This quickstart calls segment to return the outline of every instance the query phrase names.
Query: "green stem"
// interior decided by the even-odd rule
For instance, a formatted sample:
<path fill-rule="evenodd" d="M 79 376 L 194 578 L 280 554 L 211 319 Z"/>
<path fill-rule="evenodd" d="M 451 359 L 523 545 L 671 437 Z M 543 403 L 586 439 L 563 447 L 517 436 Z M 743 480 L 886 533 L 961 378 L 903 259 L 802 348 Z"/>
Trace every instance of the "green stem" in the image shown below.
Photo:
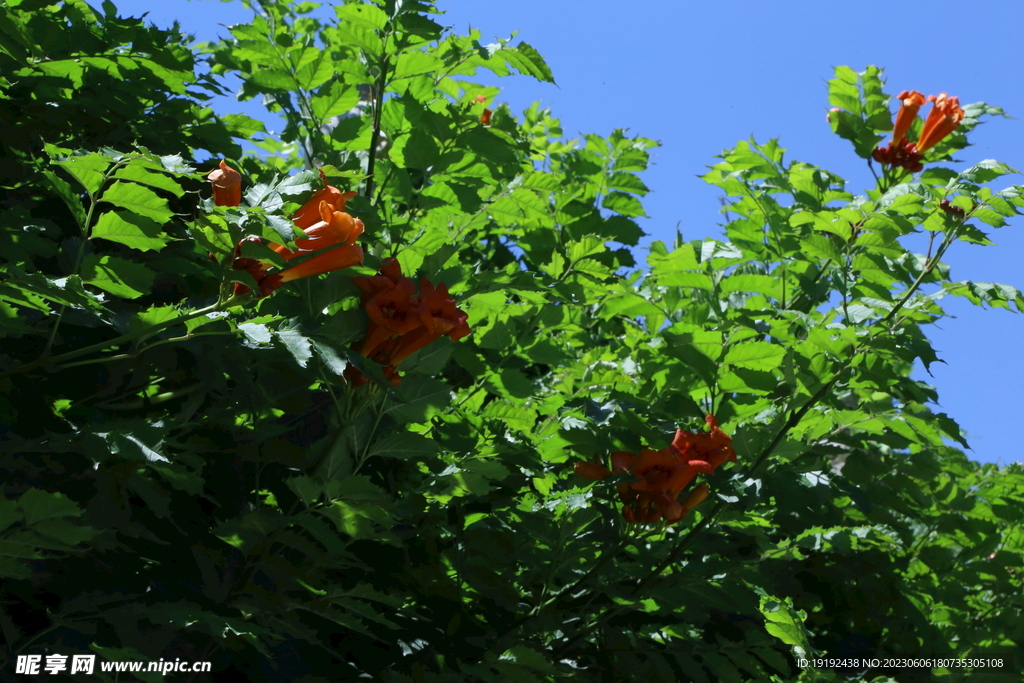
<path fill-rule="evenodd" d="M 230 304 L 232 300 L 223 303 L 219 302 L 208 307 L 194 311 L 186 315 L 151 326 L 143 330 L 122 335 L 113 339 L 101 342 L 56 356 L 48 357 L 44 356 L 31 363 L 0 373 L 0 378 L 15 374 L 19 374 L 31 371 L 49 364 L 54 364 L 58 365 L 68 360 L 140 339 L 150 336 L 162 330 L 220 310 Z"/>
<path fill-rule="evenodd" d="M 373 120 L 370 147 L 368 151 L 367 174 L 365 192 L 367 199 L 373 200 L 374 186 L 374 178 L 377 150 L 380 140 L 383 102 L 388 73 L 390 66 L 387 55 L 382 55 L 376 85 L 371 95 L 373 99 Z M 390 34 L 386 33 L 382 41 L 385 51 Z"/>

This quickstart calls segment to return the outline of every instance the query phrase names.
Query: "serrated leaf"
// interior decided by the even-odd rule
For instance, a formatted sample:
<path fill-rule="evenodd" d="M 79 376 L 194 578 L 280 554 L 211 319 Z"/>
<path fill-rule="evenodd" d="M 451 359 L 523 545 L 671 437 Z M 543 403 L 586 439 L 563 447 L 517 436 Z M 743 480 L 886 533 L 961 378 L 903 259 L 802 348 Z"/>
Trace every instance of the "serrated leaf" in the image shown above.
<path fill-rule="evenodd" d="M 313 356 L 311 340 L 299 331 L 294 329 L 287 330 L 279 330 L 274 333 L 288 350 L 296 361 L 301 367 L 306 367 L 309 359 Z"/>
<path fill-rule="evenodd" d="M 296 85 L 291 75 L 287 70 L 280 68 L 256 68 L 253 72 L 248 75 L 248 81 L 254 84 L 258 87 L 260 92 L 279 92 L 283 93 L 290 92 Z"/>
<path fill-rule="evenodd" d="M 730 346 L 723 362 L 728 365 L 762 371 L 771 370 L 779 366 L 785 355 L 785 348 L 780 345 L 772 344 L 768 342 L 746 342 Z"/>
<path fill-rule="evenodd" d="M 312 108 L 314 115 L 322 121 L 349 112 L 359 103 L 359 94 L 358 89 L 346 84 L 340 80 L 333 81 L 327 90 L 318 94 L 312 99 Z"/>
<path fill-rule="evenodd" d="M 92 230 L 91 237 L 105 239 L 144 251 L 154 250 L 158 251 L 167 245 L 172 239 L 164 233 L 162 225 L 142 215 L 130 212 L 115 211 L 106 212 L 100 216 Z"/>
<path fill-rule="evenodd" d="M 960 174 L 961 178 L 971 183 L 981 184 L 989 182 L 1003 175 L 1018 173 L 1020 172 L 1008 165 L 993 159 L 986 159 L 979 162 Z"/>
<path fill-rule="evenodd" d="M 372 456 L 399 459 L 423 459 L 437 454 L 438 450 L 437 442 L 415 433 L 403 431 L 397 431 L 373 443 L 368 454 Z"/>
<path fill-rule="evenodd" d="M 527 43 L 521 41 L 515 48 L 503 47 L 500 54 L 505 57 L 506 61 L 517 69 L 522 74 L 531 76 L 543 82 L 555 84 L 552 73 L 546 62 L 537 50 Z"/>
<path fill-rule="evenodd" d="M 420 422 L 448 404 L 451 400 L 451 388 L 444 382 L 431 378 L 414 375 L 406 375 L 397 390 L 398 402 L 389 398 L 389 406 L 386 411 L 402 422 Z"/>
<path fill-rule="evenodd" d="M 132 181 L 169 192 L 178 197 L 183 196 L 184 191 L 177 181 L 163 174 L 151 171 L 140 164 L 131 163 L 118 169 L 113 178 Z"/>
<path fill-rule="evenodd" d="M 49 170 L 45 170 L 41 173 L 47 180 L 52 188 L 62 200 L 69 209 L 77 222 L 82 229 L 86 228 L 86 213 L 78 196 L 72 189 L 68 183 Z"/>
<path fill-rule="evenodd" d="M 258 344 L 269 344 L 272 338 L 270 330 L 265 325 L 256 323 L 244 323 L 237 326 L 249 340 Z"/>
<path fill-rule="evenodd" d="M 72 156 L 53 163 L 62 167 L 76 179 L 86 190 L 91 195 L 95 195 L 103 185 L 104 175 L 110 165 L 110 159 L 100 154 L 89 154 L 81 156 Z"/>
<path fill-rule="evenodd" d="M 384 29 L 388 22 L 387 14 L 377 6 L 366 4 L 347 4 L 335 6 L 335 13 L 340 21 L 351 23 L 365 29 L 374 30 Z"/>
<path fill-rule="evenodd" d="M 117 181 L 106 190 L 101 197 L 101 201 L 110 203 L 161 223 L 167 223 L 174 215 L 169 209 L 167 200 L 160 197 L 149 188 L 135 183 Z"/>
<path fill-rule="evenodd" d="M 99 256 L 95 254 L 88 254 L 83 261 L 82 278 L 85 283 L 95 286 L 119 297 L 134 299 L 149 293 L 155 280 L 156 273 L 141 264 L 113 256 Z"/>
<path fill-rule="evenodd" d="M 31 526 L 41 521 L 69 517 L 79 517 L 83 511 L 70 499 L 60 493 L 51 493 L 32 488 L 25 492 L 18 500 L 18 505 L 24 516 L 25 524 Z"/>

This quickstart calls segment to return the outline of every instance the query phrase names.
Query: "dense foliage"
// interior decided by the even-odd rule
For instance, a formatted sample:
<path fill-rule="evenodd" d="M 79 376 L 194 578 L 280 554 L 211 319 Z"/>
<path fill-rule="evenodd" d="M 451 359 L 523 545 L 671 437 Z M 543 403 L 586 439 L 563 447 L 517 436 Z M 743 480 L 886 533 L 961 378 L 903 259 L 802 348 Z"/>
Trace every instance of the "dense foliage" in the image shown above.
<path fill-rule="evenodd" d="M 237 672 L 252 681 L 793 681 L 798 680 L 1019 681 L 1018 668 L 976 673 L 958 669 L 800 670 L 801 656 L 1010 656 L 1024 643 L 1021 579 L 1024 467 L 972 463 L 956 421 L 934 410 L 935 389 L 909 377 L 914 363 L 937 361 L 925 331 L 942 318 L 944 295 L 1020 311 L 1024 297 L 1008 285 L 951 281 L 945 259 L 960 243 L 989 244 L 978 224 L 1001 227 L 1024 207 L 1020 186 L 995 192 L 986 184 L 1015 171 L 998 161 L 953 162 L 979 119 L 1002 111 L 939 96 L 922 122 L 920 93 L 904 92 L 895 125 L 880 70 L 839 68 L 829 83 L 830 124 L 878 174 L 876 186 L 857 196 L 833 172 L 786 160 L 778 143 L 739 142 L 703 176 L 728 196 L 726 241 L 652 242 L 643 269 L 635 259 L 651 140 L 617 131 L 568 141 L 552 114 L 535 106 L 518 116 L 469 79 L 480 69 L 554 79 L 532 46 L 447 32 L 430 0 L 339 1 L 330 25 L 305 16 L 316 3 L 252 2 L 253 22 L 230 27 L 231 39 L 189 50 L 182 36 L 77 0 L 0 1 L 0 678 L 13 681 L 17 655 L 94 653 L 107 660 L 212 660 L 211 681 Z M 277 140 L 251 117 L 216 115 L 203 104 L 227 73 L 242 77 L 240 99 L 259 97 L 289 123 Z M 927 254 L 910 253 L 899 238 L 923 230 L 931 237 Z M 238 139 L 251 139 L 271 155 L 243 155 Z"/>

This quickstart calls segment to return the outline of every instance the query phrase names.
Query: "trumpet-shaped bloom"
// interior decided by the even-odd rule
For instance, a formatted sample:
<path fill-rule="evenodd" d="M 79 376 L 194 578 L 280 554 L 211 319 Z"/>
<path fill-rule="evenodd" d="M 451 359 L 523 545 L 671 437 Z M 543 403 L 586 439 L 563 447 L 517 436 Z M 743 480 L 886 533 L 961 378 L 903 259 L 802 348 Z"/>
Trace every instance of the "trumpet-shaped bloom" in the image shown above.
<path fill-rule="evenodd" d="M 471 333 L 467 323 L 467 315 L 457 308 L 444 283 L 435 286 L 425 279 L 421 281 L 419 295 L 412 280 L 402 275 L 398 261 L 392 258 L 384 261 L 377 275 L 370 277 L 361 276 L 353 278 L 353 282 L 362 290 L 362 305 L 371 321 L 366 334 L 359 348 L 359 353 L 386 367 L 395 367 L 413 353 L 446 334 L 455 341 Z"/>
<path fill-rule="evenodd" d="M 261 296 L 266 296 L 287 282 L 362 264 L 364 259 L 364 254 L 361 246 L 352 244 L 345 244 L 319 253 L 301 263 L 279 272 L 265 276 L 260 281 L 260 288 Z"/>
<path fill-rule="evenodd" d="M 456 341 L 472 333 L 467 323 L 468 315 L 458 309 L 449 295 L 446 283 L 441 283 L 435 288 L 428 280 L 422 279 L 420 289 L 419 305 L 413 311 L 421 324 L 400 336 L 390 354 L 390 364 L 397 365 L 413 353 L 447 334 L 452 341 Z"/>
<path fill-rule="evenodd" d="M 235 256 L 231 266 L 235 270 L 245 270 L 258 282 L 262 279 L 272 265 L 249 257 L 241 257 L 241 251 L 243 242 L 248 241 L 257 243 L 261 243 L 260 239 L 256 237 L 240 240 L 236 247 Z M 235 283 L 233 292 L 236 297 L 247 293 L 251 291 L 250 287 L 239 283 Z"/>
<path fill-rule="evenodd" d="M 901 101 L 901 106 L 898 112 L 894 126 L 892 142 L 890 147 L 895 148 L 899 146 L 916 117 L 921 106 L 925 104 L 926 100 L 925 96 L 917 91 L 909 91 L 903 90 L 898 97 Z"/>
<path fill-rule="evenodd" d="M 259 296 L 266 296 L 287 282 L 364 263 L 363 249 L 355 243 L 364 230 L 363 222 L 343 211 L 346 200 L 354 196 L 355 192 L 343 193 L 328 184 L 322 169 L 320 175 L 325 187 L 319 191 L 300 209 L 295 218 L 296 225 L 303 229 L 305 236 L 296 240 L 295 251 L 275 242 L 269 242 L 269 246 L 287 261 L 309 255 L 307 259 L 282 271 L 267 275 L 273 264 L 247 257 L 241 257 L 241 241 L 237 246 L 232 268 L 247 271 L 259 284 Z M 241 175 L 221 161 L 220 168 L 208 174 L 214 189 L 214 197 L 217 204 L 237 206 L 240 202 Z M 236 296 L 248 293 L 250 289 L 247 285 L 236 284 L 234 290 Z M 249 241 L 262 242 L 261 238 L 251 237 Z"/>
<path fill-rule="evenodd" d="M 327 248 L 342 244 L 352 245 L 355 241 L 364 231 L 365 227 L 361 220 L 350 215 L 340 210 L 333 209 L 327 201 L 321 201 L 319 205 L 320 216 L 321 220 L 308 226 L 304 230 L 306 237 L 295 240 L 297 250 L 293 251 L 282 245 L 276 243 L 272 248 L 283 256 L 286 261 L 310 252 Z"/>
<path fill-rule="evenodd" d="M 698 434 L 678 429 L 671 446 L 660 450 L 644 449 L 638 454 L 622 451 L 611 453 L 611 469 L 591 462 L 576 462 L 573 471 L 584 478 L 602 480 L 612 475 L 628 472 L 639 480 L 616 484 L 623 506 L 623 515 L 629 523 L 650 523 L 661 520 L 671 523 L 679 521 L 708 496 L 709 488 L 703 484 L 695 488 L 681 504 L 677 498 L 698 473 L 711 474 L 727 460 L 736 461 L 736 455 L 731 445 L 731 438 L 722 431 L 714 417 L 709 415 L 705 418 L 710 432 Z"/>
<path fill-rule="evenodd" d="M 701 469 L 677 457 L 669 447 L 661 450 L 644 449 L 632 462 L 629 471 L 642 481 L 619 485 L 637 491 L 663 491 L 674 498 L 687 486 Z M 624 490 L 620 488 L 620 496 L 624 494 Z"/>
<path fill-rule="evenodd" d="M 395 288 L 401 281 L 407 281 L 411 287 L 412 281 L 402 276 L 399 262 L 394 257 L 389 257 L 382 262 L 377 275 L 368 277 L 364 276 L 353 277 L 353 283 L 362 290 L 361 301 L 363 306 L 379 292 Z"/>
<path fill-rule="evenodd" d="M 324 188 L 316 192 L 299 210 L 293 218 L 293 222 L 304 231 L 322 219 L 322 211 L 320 207 L 321 202 L 326 202 L 332 210 L 344 212 L 346 201 L 357 195 L 355 191 L 342 193 L 339 189 L 328 184 L 324 173 L 321 168 L 319 172 Z"/>
<path fill-rule="evenodd" d="M 218 168 L 209 173 L 207 177 L 211 182 L 213 193 L 214 203 L 218 206 L 238 206 L 241 202 L 241 176 L 238 171 L 228 166 L 225 160 L 221 160 Z"/>
<path fill-rule="evenodd" d="M 922 155 L 918 152 L 914 143 L 904 140 L 900 144 L 876 148 L 872 153 L 872 158 L 881 164 L 904 168 L 914 173 L 923 170 Z"/>
<path fill-rule="evenodd" d="M 892 142 L 887 146 L 878 147 L 872 153 L 872 158 L 881 164 L 903 168 L 916 173 L 923 169 L 922 158 L 925 152 L 947 136 L 959 126 L 965 115 L 957 97 L 950 97 L 945 93 L 935 96 L 930 95 L 926 98 L 918 91 L 902 91 L 899 96 L 901 103 L 894 126 Z M 927 101 L 934 103 L 925 122 L 919 139 L 915 144 L 906 139 L 906 135 L 917 116 L 919 109 Z"/>
<path fill-rule="evenodd" d="M 417 328 L 421 323 L 414 310 L 417 300 L 413 283 L 408 278 L 404 278 L 390 288 L 381 290 L 364 304 L 364 309 L 370 319 L 370 327 L 359 351 L 364 357 L 373 358 L 386 349 L 390 350 L 389 340 L 407 334 Z"/>
<path fill-rule="evenodd" d="M 696 434 L 682 430 L 677 431 L 671 447 L 677 450 L 680 456 L 692 466 L 699 467 L 703 471 L 713 474 L 715 469 L 728 460 L 736 462 L 736 455 L 731 446 L 731 438 L 722 432 L 714 416 L 708 415 L 705 419 L 710 429 L 708 433 Z"/>
<path fill-rule="evenodd" d="M 964 110 L 960 107 L 958 97 L 948 97 L 946 93 L 941 93 L 937 96 L 929 96 L 928 98 L 933 104 L 922 130 L 920 138 L 917 143 L 917 151 L 922 154 L 951 133 L 959 126 L 965 115 Z"/>

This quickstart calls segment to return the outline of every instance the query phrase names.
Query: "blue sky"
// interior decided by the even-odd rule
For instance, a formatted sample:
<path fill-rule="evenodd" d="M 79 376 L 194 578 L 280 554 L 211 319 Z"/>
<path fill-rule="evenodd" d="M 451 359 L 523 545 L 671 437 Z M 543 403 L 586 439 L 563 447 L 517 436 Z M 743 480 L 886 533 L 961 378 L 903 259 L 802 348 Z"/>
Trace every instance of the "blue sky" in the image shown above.
<path fill-rule="evenodd" d="M 662 142 L 644 179 L 651 191 L 644 202 L 649 217 L 639 222 L 650 237 L 671 243 L 677 226 L 686 238 L 722 237 L 719 192 L 698 178 L 721 151 L 753 136 L 759 143 L 777 137 L 791 159 L 815 164 L 844 177 L 855 194 L 868 187 L 872 176 L 847 142 L 833 135 L 825 119 L 828 106 L 826 84 L 835 66 L 848 65 L 859 71 L 870 63 L 884 68 L 890 94 L 906 89 L 960 96 L 961 103 L 984 101 L 1004 109 L 1011 116 L 1024 117 L 1024 91 L 1010 65 L 1019 64 L 1021 39 L 1016 2 L 990 0 L 974 10 L 958 2 L 934 0 L 924 4 L 868 1 L 849 3 L 727 1 L 716 3 L 646 0 L 638 2 L 523 0 L 502 3 L 471 0 L 438 0 L 439 22 L 464 34 L 470 26 L 482 31 L 484 43 L 513 33 L 539 50 L 552 68 L 558 86 L 519 77 L 497 79 L 482 71 L 480 83 L 502 86 L 501 100 L 518 113 L 538 100 L 560 118 L 567 137 L 588 133 L 608 134 L 617 127 Z M 1020 415 L 1024 385 L 1024 316 L 1002 310 L 985 310 L 948 298 L 942 303 L 951 317 L 928 330 L 942 364 L 932 365 L 933 379 L 920 367 L 914 376 L 938 388 L 940 407 L 965 428 L 975 461 L 1005 463 L 1024 459 L 1024 416 Z M 998 231 L 979 225 L 998 246 L 984 247 L 959 243 L 946 255 L 954 279 L 1003 283 L 1024 288 L 1024 217 Z M 214 0 L 114 0 L 122 15 L 148 14 L 147 20 L 166 28 L 176 19 L 201 42 L 229 35 L 224 25 L 248 21 L 252 14 L 239 3 Z M 972 134 L 973 145 L 959 153 L 955 170 L 992 157 L 1024 170 L 1024 122 L 1019 118 L 992 118 Z M 265 120 L 270 130 L 283 128 L 254 101 L 238 102 L 228 96 L 211 104 L 220 113 L 244 113 Z M 994 187 L 1024 182 L 1022 176 L 1011 176 Z M 334 16 L 328 7 L 321 7 L 313 16 Z M 923 251 L 921 239 L 906 244 Z"/>

